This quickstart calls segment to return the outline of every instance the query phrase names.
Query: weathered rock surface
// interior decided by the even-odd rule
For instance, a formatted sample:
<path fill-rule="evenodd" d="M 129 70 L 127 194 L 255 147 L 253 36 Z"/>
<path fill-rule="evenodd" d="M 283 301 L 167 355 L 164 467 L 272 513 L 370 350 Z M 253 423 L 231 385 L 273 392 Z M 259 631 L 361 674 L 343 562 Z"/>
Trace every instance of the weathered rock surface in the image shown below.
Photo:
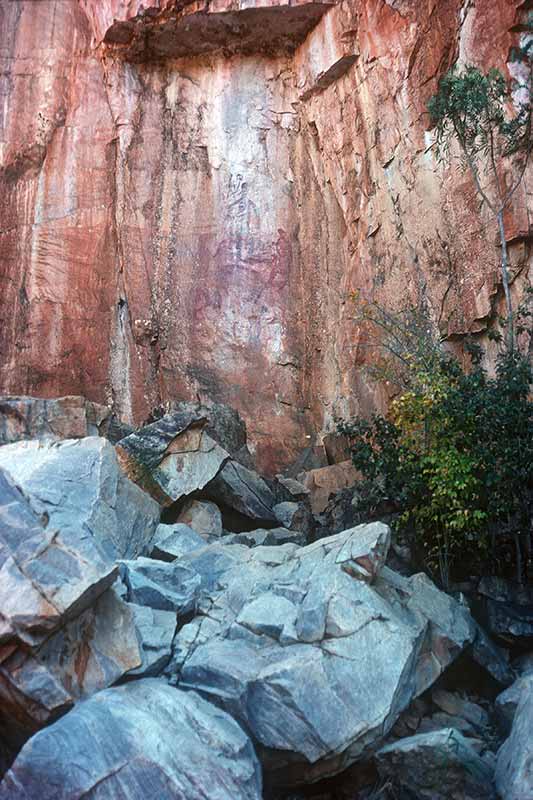
<path fill-rule="evenodd" d="M 178 517 L 178 522 L 185 524 L 207 539 L 220 537 L 223 533 L 222 516 L 218 507 L 213 502 L 205 501 L 193 500 L 186 502 Z"/>
<path fill-rule="evenodd" d="M 515 712 L 510 736 L 504 743 L 498 752 L 495 777 L 497 790 L 504 800 L 525 800 L 533 795 L 533 694 L 531 681 L 526 688 L 525 687 Z"/>
<path fill-rule="evenodd" d="M 200 575 L 202 584 L 197 617 L 177 634 L 168 674 L 183 687 L 200 691 L 227 710 L 250 731 L 260 750 L 264 764 L 277 781 L 313 780 L 337 772 L 374 749 L 412 699 L 429 687 L 475 635 L 475 625 L 466 609 L 436 589 L 423 575 L 404 579 L 384 567 L 377 575 L 386 555 L 389 529 L 380 524 L 360 527 L 302 548 L 291 545 L 247 548 L 234 545 L 213 545 L 184 557 L 182 562 Z"/>
<path fill-rule="evenodd" d="M 168 610 L 181 614 L 186 614 L 194 608 L 200 584 L 200 578 L 189 567 L 178 561 L 169 563 L 149 558 L 140 557 L 134 560 L 120 562 L 120 571 L 121 577 L 128 590 L 126 597 L 127 601 L 139 605 L 148 606 L 153 609 Z"/>
<path fill-rule="evenodd" d="M 314 536 L 315 524 L 309 502 L 305 501 L 296 502 L 292 501 L 285 501 L 275 505 L 273 509 L 275 515 L 280 525 L 285 528 L 292 531 L 300 531 L 304 536 L 307 542 L 311 542 Z"/>
<path fill-rule="evenodd" d="M 493 771 L 488 763 L 479 756 L 469 741 L 458 731 L 452 728 L 445 728 L 438 731 L 416 735 L 396 742 L 381 749 L 376 756 L 380 773 L 384 779 L 389 779 L 393 785 L 408 792 L 408 796 L 418 800 L 495 800 L 495 794 L 492 782 Z"/>
<path fill-rule="evenodd" d="M 149 492 L 163 505 L 168 505 L 201 489 L 217 474 L 222 466 L 229 458 L 229 453 L 207 434 L 205 427 L 206 420 L 194 406 L 168 415 L 140 429 L 124 439 L 117 446 L 119 461 L 129 477 Z"/>
<path fill-rule="evenodd" d="M 108 435 L 110 431 L 116 431 L 117 421 L 113 420 L 110 408 L 89 401 L 82 397 L 73 396 L 47 400 L 33 397 L 9 397 L 0 397 L 0 445 L 16 442 L 21 440 L 36 439 L 43 441 L 54 441 L 98 435 Z"/>
<path fill-rule="evenodd" d="M 493 576 L 481 578 L 477 590 L 479 598 L 480 616 L 487 630 L 492 634 L 507 642 L 512 642 L 522 639 L 533 639 L 533 589 L 527 586 L 521 587 L 516 586 L 502 578 Z"/>
<path fill-rule="evenodd" d="M 168 400 L 212 397 L 238 407 L 247 423 L 260 470 L 288 465 L 319 428 L 331 429 L 333 413 L 368 412 L 385 401 L 385 392 L 369 383 L 362 368 L 370 355 L 346 297 L 356 288 L 389 304 L 424 293 L 445 335 L 482 329 L 503 296 L 498 284 L 498 244 L 487 210 L 479 212 L 469 177 L 437 163 L 431 152 L 425 106 L 441 75 L 459 55 L 464 62 L 511 71 L 507 63 L 527 10 L 522 0 L 500 0 L 494 3 L 348 1 L 329 6 L 311 3 L 207 4 L 199 14 L 197 4 L 103 0 L 42 0 L 36 3 L 11 0 L 2 15 L 3 51 L 7 66 L 0 202 L 1 251 L 5 277 L 0 305 L 0 391 L 13 394 L 82 394 L 105 405 L 111 399 L 120 416 L 137 424 Z M 508 216 L 514 294 L 528 281 L 529 247 L 528 197 L 519 191 Z M 185 38 L 180 25 L 194 26 Z"/>
<path fill-rule="evenodd" d="M 75 616 L 94 602 L 115 580 L 117 569 L 113 563 L 103 557 L 92 539 L 85 541 L 80 536 L 76 539 L 59 531 L 42 515 L 39 503 L 33 504 L 32 499 L 21 492 L 6 473 L 0 469 L 0 644 L 11 646 L 14 642 L 29 647 L 37 645 L 68 618 Z"/>
<path fill-rule="evenodd" d="M 227 715 L 192 692 L 184 693 L 154 679 L 145 679 L 99 693 L 77 707 L 56 723 L 36 735 L 26 744 L 0 786 L 0 800 L 70 800 L 88 796 L 96 800 L 145 800 L 151 796 L 160 800 L 207 800 L 261 800 L 261 778 L 259 766 L 252 745 L 243 730 Z"/>
<path fill-rule="evenodd" d="M 177 619 L 175 611 L 160 610 L 145 606 L 129 603 L 128 607 L 132 613 L 139 643 L 142 662 L 139 666 L 127 672 L 129 677 L 149 677 L 158 676 L 170 661 L 172 644 L 177 625 Z"/>
<path fill-rule="evenodd" d="M 495 711 L 499 722 L 503 730 L 508 734 L 511 729 L 517 709 L 522 699 L 529 695 L 533 695 L 533 674 L 520 676 L 515 682 L 498 696 L 495 701 Z"/>
<path fill-rule="evenodd" d="M 199 534 L 187 525 L 180 523 L 170 525 L 160 524 L 156 529 L 152 543 L 152 549 L 150 553 L 150 557 L 164 561 L 173 561 L 178 558 L 193 550 L 205 547 L 206 542 Z"/>
<path fill-rule="evenodd" d="M 350 461 L 340 463 L 302 473 L 298 477 L 299 481 L 309 490 L 309 497 L 313 513 L 319 514 L 325 511 L 329 501 L 332 497 L 344 489 L 353 486 L 359 475 Z"/>
<path fill-rule="evenodd" d="M 85 548 L 92 554 L 97 547 L 102 557 L 112 563 L 116 558 L 133 557 L 147 550 L 159 519 L 160 511 L 159 505 L 124 475 L 118 463 L 114 448 L 107 440 L 99 437 L 88 437 L 80 440 L 68 440 L 57 443 L 26 441 L 0 447 L 0 465 L 32 499 L 32 503 L 41 514 L 47 513 L 50 529 L 59 529 L 64 541 L 83 553 Z"/>
<path fill-rule="evenodd" d="M 307 544 L 306 536 L 301 531 L 290 531 L 284 528 L 275 528 L 271 529 L 259 529 L 252 531 L 226 535 L 224 538 L 224 545 L 235 544 L 242 544 L 249 547 L 282 545 L 288 543 L 293 543 L 301 546 Z"/>
<path fill-rule="evenodd" d="M 275 498 L 268 484 L 254 471 L 247 468 L 235 461 L 227 461 L 212 481 L 205 486 L 205 492 L 217 502 L 253 521 L 269 525 L 277 524 L 277 520 L 273 509 L 275 505 Z"/>
<path fill-rule="evenodd" d="M 111 685 L 128 672 L 141 664 L 141 657 L 131 609 L 109 589 L 96 600 L 94 604 L 55 632 L 31 652 L 8 643 L 0 649 L 0 729 L 7 740 L 18 746 L 31 734 L 63 713 L 77 701 Z"/>

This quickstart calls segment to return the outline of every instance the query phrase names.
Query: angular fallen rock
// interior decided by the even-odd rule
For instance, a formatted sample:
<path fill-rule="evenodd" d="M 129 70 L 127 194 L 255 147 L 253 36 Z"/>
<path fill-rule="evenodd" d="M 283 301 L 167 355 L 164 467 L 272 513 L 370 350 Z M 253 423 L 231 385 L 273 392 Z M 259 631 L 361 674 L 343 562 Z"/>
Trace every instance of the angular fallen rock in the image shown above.
<path fill-rule="evenodd" d="M 26 649 L 37 646 L 55 629 L 90 606 L 115 580 L 118 568 L 103 556 L 92 537 L 72 536 L 59 531 L 42 511 L 42 506 L 20 490 L 9 475 L 0 468 L 0 644 L 22 644 Z"/>
<path fill-rule="evenodd" d="M 337 557 L 337 563 L 342 565 L 347 572 L 356 578 L 370 582 L 379 574 L 386 561 L 391 542 L 390 528 L 379 521 L 365 525 L 350 529 L 343 534 L 347 542 L 340 550 Z"/>
<path fill-rule="evenodd" d="M 497 790 L 504 800 L 527 800 L 533 796 L 533 693 L 532 686 L 530 682 L 523 692 L 515 712 L 510 735 L 498 751 L 495 776 Z"/>
<path fill-rule="evenodd" d="M 476 703 L 456 693 L 449 692 L 441 689 L 435 689 L 432 693 L 432 699 L 435 705 L 448 714 L 461 717 L 479 730 L 486 729 L 490 723 L 489 715 L 486 710 Z"/>
<path fill-rule="evenodd" d="M 297 476 L 299 482 L 308 490 L 312 510 L 314 514 L 320 514 L 325 510 L 331 497 L 346 488 L 354 485 L 358 477 L 358 473 L 351 461 L 347 461 L 301 473 Z"/>
<path fill-rule="evenodd" d="M 141 659 L 131 612 L 110 587 L 117 575 L 117 565 L 104 557 L 95 539 L 85 533 L 83 527 L 65 531 L 55 529 L 47 514 L 38 515 L 43 503 L 21 492 L 8 474 L 0 470 L 0 726 L 3 736 L 11 746 L 19 747 L 27 737 L 70 707 L 76 701 L 110 685 L 141 663 Z"/>
<path fill-rule="evenodd" d="M 171 611 L 182 615 L 194 610 L 200 585 L 200 577 L 187 566 L 177 561 L 169 563 L 149 558 L 140 557 L 134 560 L 120 562 L 120 575 L 127 588 L 126 598 L 128 602 L 155 609 Z"/>
<path fill-rule="evenodd" d="M 223 540 L 223 545 L 236 544 L 242 544 L 248 547 L 267 546 L 272 546 L 293 543 L 302 546 L 306 544 L 306 537 L 301 531 L 291 531 L 280 527 L 269 529 L 261 529 L 226 535 Z"/>
<path fill-rule="evenodd" d="M 425 576 L 417 575 L 407 579 L 379 566 L 385 557 L 388 531 L 382 524 L 359 527 L 301 548 L 294 545 L 248 548 L 231 545 L 213 545 L 184 557 L 183 563 L 199 573 L 202 583 L 195 620 L 181 628 L 175 639 L 173 656 L 166 672 L 181 687 L 198 690 L 233 715 L 251 734 L 272 780 L 281 783 L 313 781 L 338 772 L 377 749 L 400 714 L 414 698 L 426 690 L 475 636 L 475 625 L 467 609 L 436 588 Z"/>
<path fill-rule="evenodd" d="M 224 404 L 213 402 L 194 403 L 186 402 L 171 402 L 169 413 L 178 413 L 191 412 L 205 420 L 205 432 L 233 457 L 250 467 L 251 457 L 247 447 L 247 434 L 245 422 L 239 414 L 236 409 Z"/>
<path fill-rule="evenodd" d="M 208 540 L 222 536 L 223 532 L 222 517 L 221 513 L 218 507 L 215 503 L 209 501 L 189 500 L 185 504 L 181 512 L 179 513 L 177 521 L 186 525 Z"/>
<path fill-rule="evenodd" d="M 34 506 L 40 514 L 48 514 L 49 528 L 60 530 L 62 538 L 67 543 L 71 542 L 82 553 L 86 543 L 91 555 L 96 545 L 102 556 L 112 562 L 118 558 L 130 558 L 146 552 L 160 518 L 160 509 L 157 503 L 124 475 L 118 463 L 114 447 L 102 437 L 88 437 L 83 439 L 62 441 L 57 443 L 25 441 L 0 447 L 0 465 L 31 498 Z"/>
<path fill-rule="evenodd" d="M 0 715 L 4 729 L 8 732 L 13 742 L 20 745 L 28 736 L 63 713 L 77 701 L 111 685 L 142 663 L 132 612 L 128 606 L 117 597 L 111 588 L 97 599 L 93 606 L 84 610 L 80 615 L 68 622 L 32 652 L 9 645 L 0 648 Z"/>
<path fill-rule="evenodd" d="M 489 576 L 481 579 L 478 585 L 479 606 L 483 624 L 490 634 L 500 638 L 506 642 L 512 643 L 522 639 L 526 640 L 533 637 L 533 587 L 518 587 L 503 578 L 493 576 Z"/>
<path fill-rule="evenodd" d="M 275 497 L 267 483 L 255 472 L 234 461 L 227 461 L 213 479 L 205 486 L 204 493 L 216 502 L 225 506 L 258 523 L 273 526 L 277 521 L 273 508 L 276 503 Z"/>
<path fill-rule="evenodd" d="M 46 399 L 27 396 L 2 396 L 0 400 L 0 445 L 26 440 L 35 439 L 42 441 L 56 441 L 105 434 L 111 415 L 111 410 L 105 406 L 90 401 L 80 396 L 68 396 L 52 399 Z"/>
<path fill-rule="evenodd" d="M 156 559 L 171 562 L 191 551 L 205 547 L 206 543 L 204 539 L 195 531 L 187 525 L 181 523 L 177 523 L 172 525 L 160 524 L 157 528 L 152 541 L 152 548 L 150 553 L 150 557 Z"/>
<path fill-rule="evenodd" d="M 376 759 L 380 776 L 394 786 L 407 791 L 419 800 L 495 800 L 492 768 L 485 760 L 481 758 L 468 740 L 458 731 L 452 728 L 445 728 L 441 730 L 416 735 L 388 745 L 377 752 Z"/>
<path fill-rule="evenodd" d="M 509 686 L 513 683 L 515 676 L 509 662 L 509 653 L 505 650 L 495 644 L 482 627 L 476 623 L 476 635 L 472 646 L 469 651 L 472 659 L 475 662 L 485 670 L 499 683 L 504 686 Z"/>
<path fill-rule="evenodd" d="M 126 474 L 161 503 L 166 506 L 203 488 L 217 473 L 230 456 L 205 430 L 207 417 L 193 407 L 188 406 L 183 410 L 168 414 L 155 422 L 142 428 L 120 441 L 117 447 L 117 455 Z"/>
<path fill-rule="evenodd" d="M 132 613 L 139 642 L 142 661 L 141 665 L 129 671 L 128 677 L 154 677 L 160 675 L 170 660 L 172 644 L 177 625 L 176 613 L 172 611 L 159 610 L 139 605 L 127 604 Z"/>
<path fill-rule="evenodd" d="M 291 531 L 299 531 L 304 534 L 307 543 L 312 541 L 315 524 L 310 506 L 305 502 L 299 502 L 285 501 L 274 506 L 273 511 L 280 525 Z"/>
<path fill-rule="evenodd" d="M 520 677 L 509 687 L 496 698 L 495 703 L 495 714 L 502 729 L 507 736 L 510 733 L 518 707 L 523 699 L 529 696 L 533 696 L 533 674 L 527 674 Z"/>
<path fill-rule="evenodd" d="M 145 800 L 152 798 L 159 800 L 261 800 L 262 793 L 260 768 L 250 740 L 239 726 L 226 714 L 192 692 L 181 692 L 155 679 L 147 678 L 98 693 L 28 741 L 0 785 L 0 800 L 79 800 L 79 798 Z"/>

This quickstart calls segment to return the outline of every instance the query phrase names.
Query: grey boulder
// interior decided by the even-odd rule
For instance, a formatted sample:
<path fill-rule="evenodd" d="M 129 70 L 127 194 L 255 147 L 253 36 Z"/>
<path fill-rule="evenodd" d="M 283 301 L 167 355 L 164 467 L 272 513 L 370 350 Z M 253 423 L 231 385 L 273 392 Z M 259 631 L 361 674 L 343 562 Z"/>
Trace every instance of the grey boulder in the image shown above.
<path fill-rule="evenodd" d="M 127 475 L 166 507 L 199 491 L 204 500 L 211 500 L 260 523 L 274 524 L 276 519 L 272 509 L 276 502 L 273 494 L 267 483 L 255 472 L 232 458 L 230 453 L 212 437 L 217 435 L 216 429 L 208 425 L 208 414 L 205 408 L 182 403 L 178 410 L 144 427 L 119 442 L 117 452 L 121 464 Z"/>
<path fill-rule="evenodd" d="M 309 543 L 312 539 L 315 525 L 310 506 L 307 502 L 300 502 L 287 501 L 276 504 L 273 510 L 280 525 L 291 531 L 300 531 Z"/>
<path fill-rule="evenodd" d="M 200 577 L 187 566 L 177 561 L 169 563 L 148 558 L 141 557 L 134 560 L 120 562 L 120 575 L 127 588 L 126 601 L 154 609 L 172 611 L 178 614 L 186 614 L 194 609 L 200 585 Z"/>
<path fill-rule="evenodd" d="M 520 687 L 520 695 L 514 715 L 510 735 L 498 751 L 495 776 L 497 789 L 501 797 L 505 800 L 529 800 L 533 795 L 533 685 L 530 681 Z"/>
<path fill-rule="evenodd" d="M 184 410 L 166 415 L 155 422 L 142 428 L 120 441 L 117 447 L 118 458 L 126 474 L 165 506 L 202 489 L 217 473 L 230 456 L 205 430 L 206 416 L 191 406 L 186 406 Z"/>
<path fill-rule="evenodd" d="M 39 646 L 30 652 L 23 648 L 3 647 L 0 656 L 0 722 L 6 727 L 13 742 L 20 744 L 31 734 L 63 713 L 77 701 L 111 685 L 142 663 L 131 609 L 117 597 L 113 589 L 109 589 L 90 607 L 61 627 Z"/>
<path fill-rule="evenodd" d="M 146 800 L 152 798 L 159 800 L 260 800 L 262 794 L 260 768 L 251 743 L 241 728 L 226 714 L 214 707 L 194 693 L 183 693 L 157 680 L 148 678 L 100 692 L 27 742 L 0 786 L 0 800 L 78 800 L 83 797 L 93 800 Z"/>
<path fill-rule="evenodd" d="M 181 523 L 177 523 L 172 525 L 162 524 L 158 525 L 152 543 L 152 548 L 150 554 L 152 558 L 164 561 L 173 561 L 194 550 L 205 547 L 206 543 L 204 539 L 195 531 L 187 525 Z"/>
<path fill-rule="evenodd" d="M 22 492 L 7 473 L 0 469 L 0 644 L 16 643 L 24 645 L 25 649 L 37 646 L 54 630 L 92 604 L 114 582 L 117 572 L 116 566 L 105 558 L 92 538 L 75 537 L 56 528 L 42 511 L 42 504 Z"/>
<path fill-rule="evenodd" d="M 247 468 L 235 461 L 227 461 L 213 479 L 206 486 L 204 491 L 206 496 L 236 512 L 256 522 L 272 526 L 278 523 L 273 508 L 276 503 L 275 497 L 267 483 L 254 471 Z"/>
<path fill-rule="evenodd" d="M 520 677 L 509 687 L 496 698 L 495 703 L 495 710 L 498 721 L 505 734 L 509 734 L 519 705 L 523 698 L 533 694 L 533 674 L 527 674 Z"/>
<path fill-rule="evenodd" d="M 478 586 L 478 608 L 481 620 L 488 632 L 504 641 L 512 644 L 516 641 L 527 640 L 533 637 L 533 587 L 518 587 L 503 578 L 491 576 L 482 578 Z"/>
<path fill-rule="evenodd" d="M 170 659 L 172 644 L 177 625 L 176 612 L 155 609 L 134 604 L 127 604 L 132 613 L 139 642 L 142 663 L 137 667 L 129 671 L 128 677 L 151 677 L 158 676 L 163 670 Z"/>
<path fill-rule="evenodd" d="M 82 551 L 86 542 L 91 554 L 96 546 L 104 559 L 130 558 L 146 552 L 159 520 L 160 510 L 158 504 L 124 475 L 118 463 L 114 447 L 102 437 L 89 437 L 83 439 L 62 441 L 58 443 L 25 441 L 0 447 L 0 465 L 31 498 L 35 509 L 41 514 L 47 514 L 50 529 L 59 529 L 64 540 Z"/>
<path fill-rule="evenodd" d="M 110 587 L 116 577 L 117 567 L 104 557 L 95 540 L 81 531 L 57 531 L 47 517 L 38 513 L 42 506 L 17 488 L 8 474 L 0 470 L 0 727 L 12 745 L 19 746 L 27 737 L 80 699 L 113 683 L 141 663 L 140 654 L 131 613 Z"/>
<path fill-rule="evenodd" d="M 225 535 L 223 542 L 225 545 L 232 544 L 241 544 L 250 547 L 283 545 L 281 544 L 292 543 L 299 545 L 306 545 L 306 536 L 301 531 L 291 531 L 281 527 L 269 529 L 259 529 L 252 531 Z"/>
<path fill-rule="evenodd" d="M 340 771 L 378 748 L 402 711 L 433 682 L 474 637 L 476 628 L 467 609 L 440 591 L 423 575 L 406 579 L 381 565 L 386 556 L 389 529 L 380 524 L 359 527 L 301 548 L 294 545 L 248 548 L 235 545 L 212 545 L 185 557 L 184 563 L 200 575 L 202 586 L 198 603 L 198 617 L 181 628 L 174 641 L 174 652 L 166 674 L 183 688 L 196 689 L 229 712 L 249 730 L 274 781 L 281 782 L 313 781 Z"/>
<path fill-rule="evenodd" d="M 395 787 L 408 791 L 408 796 L 419 800 L 490 800 L 495 797 L 493 782 L 493 771 L 489 763 L 479 756 L 470 741 L 453 728 L 446 728 L 439 730 L 402 739 L 379 750 L 376 756 L 380 776 Z"/>
<path fill-rule="evenodd" d="M 220 537 L 223 533 L 222 516 L 218 506 L 214 503 L 209 501 L 193 500 L 189 500 L 185 504 L 178 517 L 178 522 L 187 525 L 207 540 Z"/>

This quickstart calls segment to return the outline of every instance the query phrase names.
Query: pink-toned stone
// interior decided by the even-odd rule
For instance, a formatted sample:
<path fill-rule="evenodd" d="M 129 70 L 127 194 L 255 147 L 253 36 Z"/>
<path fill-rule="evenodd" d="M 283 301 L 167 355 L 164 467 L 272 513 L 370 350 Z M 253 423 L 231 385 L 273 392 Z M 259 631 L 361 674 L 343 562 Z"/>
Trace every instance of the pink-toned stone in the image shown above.
<path fill-rule="evenodd" d="M 6 444 L 26 439 L 37 439 L 49 441 L 58 441 L 63 439 L 76 438 L 102 434 L 105 428 L 105 423 L 110 415 L 110 409 L 77 396 L 64 397 L 50 400 L 27 397 L 9 397 L 0 397 L 0 444 Z"/>
<path fill-rule="evenodd" d="M 297 478 L 309 491 L 309 499 L 313 513 L 318 514 L 322 513 L 327 507 L 330 497 L 343 489 L 353 486 L 360 476 L 350 460 L 302 473 Z"/>
<path fill-rule="evenodd" d="M 457 342 L 466 330 L 483 331 L 493 310 L 502 310 L 497 231 L 486 211 L 481 212 L 468 174 L 436 164 L 425 106 L 441 75 L 456 59 L 506 71 L 511 47 L 518 42 L 525 6 L 520 0 L 465 4 L 459 0 L 346 0 L 337 4 L 216 2 L 179 4 L 165 0 L 41 0 L 33 3 L 14 0 L 1 6 L 0 51 L 6 75 L 1 133 L 0 252 L 0 392 L 50 397 L 73 393 L 109 405 L 126 421 L 143 422 L 152 409 L 174 399 L 210 398 L 235 406 L 245 418 L 259 469 L 273 471 L 290 463 L 316 432 L 332 430 L 334 415 L 384 408 L 389 388 L 370 383 L 363 367 L 373 356 L 348 299 L 354 289 L 393 307 L 424 293 L 436 323 Z M 530 280 L 530 196 L 518 191 L 508 217 L 515 300 Z M 182 33 L 191 24 L 190 40 Z"/>

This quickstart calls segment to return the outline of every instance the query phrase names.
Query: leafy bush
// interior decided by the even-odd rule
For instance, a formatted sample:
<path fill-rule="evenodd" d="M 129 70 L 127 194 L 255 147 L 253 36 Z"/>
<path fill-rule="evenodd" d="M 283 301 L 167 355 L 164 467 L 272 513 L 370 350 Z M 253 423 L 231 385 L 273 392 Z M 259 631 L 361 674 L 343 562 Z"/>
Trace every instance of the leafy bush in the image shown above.
<path fill-rule="evenodd" d="M 361 493 L 369 515 L 385 502 L 396 510 L 398 530 L 412 533 L 427 568 L 446 585 L 450 577 L 458 577 L 464 573 L 501 570 L 510 541 L 517 573 L 521 580 L 524 570 L 523 551 L 529 552 L 533 499 L 533 405 L 529 395 L 533 380 L 532 369 L 527 357 L 516 350 L 503 352 L 498 359 L 496 374 L 491 376 L 483 366 L 481 348 L 469 345 L 470 363 L 466 370 L 435 341 L 409 348 L 409 327 L 389 314 L 389 323 L 383 344 L 402 349 L 404 375 L 400 392 L 391 403 L 388 414 L 339 422 L 339 430 L 350 438 L 353 463 L 364 477 Z M 367 315 L 371 320 L 384 319 L 374 308 Z"/>

